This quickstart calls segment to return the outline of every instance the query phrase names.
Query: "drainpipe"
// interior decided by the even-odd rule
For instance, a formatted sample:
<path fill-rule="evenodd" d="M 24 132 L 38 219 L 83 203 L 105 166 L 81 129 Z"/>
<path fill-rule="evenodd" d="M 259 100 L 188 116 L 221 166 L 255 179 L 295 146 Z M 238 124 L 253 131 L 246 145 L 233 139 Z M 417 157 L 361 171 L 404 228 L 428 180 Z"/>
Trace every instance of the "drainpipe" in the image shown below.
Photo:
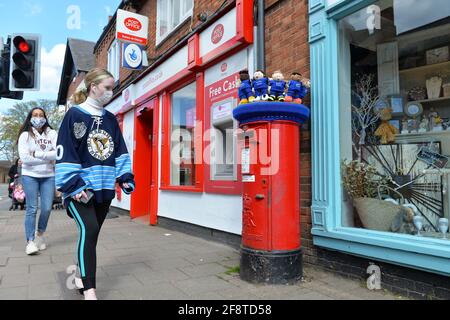
<path fill-rule="evenodd" d="M 256 69 L 265 70 L 265 0 L 257 0 L 257 19 L 256 42 Z"/>

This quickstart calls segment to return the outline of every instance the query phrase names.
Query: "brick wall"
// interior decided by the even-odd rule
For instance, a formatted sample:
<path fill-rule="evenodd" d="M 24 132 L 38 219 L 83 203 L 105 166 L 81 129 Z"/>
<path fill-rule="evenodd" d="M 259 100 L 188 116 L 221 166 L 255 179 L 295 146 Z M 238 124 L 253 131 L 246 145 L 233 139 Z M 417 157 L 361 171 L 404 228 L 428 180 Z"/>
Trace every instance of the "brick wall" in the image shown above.
<path fill-rule="evenodd" d="M 149 60 L 149 64 L 158 57 L 167 51 L 177 43 L 181 39 L 189 33 L 193 29 L 201 23 L 196 16 L 202 12 L 208 12 L 210 16 L 221 6 L 224 1 L 222 0 L 195 0 L 192 19 L 187 20 L 156 46 L 156 6 L 157 0 L 149 0 L 147 1 L 143 1 L 143 5 L 136 13 L 147 16 L 149 19 L 148 33 L 149 35 L 148 39 L 147 54 Z M 115 23 L 113 23 L 99 46 L 95 52 L 97 66 L 105 68 L 107 67 L 107 54 L 108 50 L 115 38 Z M 142 71 L 135 71 L 123 68 L 120 68 L 120 87 L 125 86 L 131 75 L 140 73 Z M 126 6 L 125 10 L 135 12 L 137 11 Z M 228 3 L 234 2 L 233 0 L 229 0 Z"/>

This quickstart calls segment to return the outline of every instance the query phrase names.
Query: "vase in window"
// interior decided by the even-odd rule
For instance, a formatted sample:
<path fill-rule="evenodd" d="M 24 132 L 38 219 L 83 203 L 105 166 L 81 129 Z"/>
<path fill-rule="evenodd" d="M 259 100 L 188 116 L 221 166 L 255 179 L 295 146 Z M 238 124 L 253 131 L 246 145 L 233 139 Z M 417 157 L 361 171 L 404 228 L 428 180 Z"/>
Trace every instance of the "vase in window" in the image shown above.
<path fill-rule="evenodd" d="M 426 84 L 428 99 L 435 99 L 439 98 L 442 84 L 442 78 L 436 76 L 434 77 L 430 77 L 432 78 L 426 80 Z"/>
<path fill-rule="evenodd" d="M 443 96 L 446 97 L 450 97 L 450 82 L 446 83 L 442 85 L 443 89 Z"/>

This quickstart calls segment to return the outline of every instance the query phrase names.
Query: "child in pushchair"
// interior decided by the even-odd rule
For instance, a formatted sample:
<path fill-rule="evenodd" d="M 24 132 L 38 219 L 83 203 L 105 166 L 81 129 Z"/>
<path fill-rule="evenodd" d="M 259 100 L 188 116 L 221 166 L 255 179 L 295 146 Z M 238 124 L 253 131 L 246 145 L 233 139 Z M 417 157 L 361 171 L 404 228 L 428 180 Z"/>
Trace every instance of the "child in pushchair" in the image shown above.
<path fill-rule="evenodd" d="M 13 182 L 10 183 L 10 193 L 9 195 L 12 200 L 12 203 L 9 209 L 10 211 L 13 210 L 17 210 L 20 205 L 20 210 L 24 210 L 25 208 L 25 193 L 22 185 L 19 181 L 19 179 L 20 178 L 16 177 Z"/>

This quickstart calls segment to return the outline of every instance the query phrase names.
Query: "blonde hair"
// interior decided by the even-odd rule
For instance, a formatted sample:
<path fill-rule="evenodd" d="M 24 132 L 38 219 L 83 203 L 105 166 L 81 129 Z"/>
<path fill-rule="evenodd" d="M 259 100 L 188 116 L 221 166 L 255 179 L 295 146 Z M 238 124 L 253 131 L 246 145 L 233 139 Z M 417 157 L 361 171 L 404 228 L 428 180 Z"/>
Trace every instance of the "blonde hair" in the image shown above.
<path fill-rule="evenodd" d="M 92 68 L 86 75 L 84 80 L 75 92 L 71 97 L 71 101 L 75 104 L 80 104 L 86 101 L 89 94 L 90 90 L 92 84 L 98 85 L 105 79 L 110 78 L 114 78 L 112 74 L 105 69 L 97 68 Z"/>

